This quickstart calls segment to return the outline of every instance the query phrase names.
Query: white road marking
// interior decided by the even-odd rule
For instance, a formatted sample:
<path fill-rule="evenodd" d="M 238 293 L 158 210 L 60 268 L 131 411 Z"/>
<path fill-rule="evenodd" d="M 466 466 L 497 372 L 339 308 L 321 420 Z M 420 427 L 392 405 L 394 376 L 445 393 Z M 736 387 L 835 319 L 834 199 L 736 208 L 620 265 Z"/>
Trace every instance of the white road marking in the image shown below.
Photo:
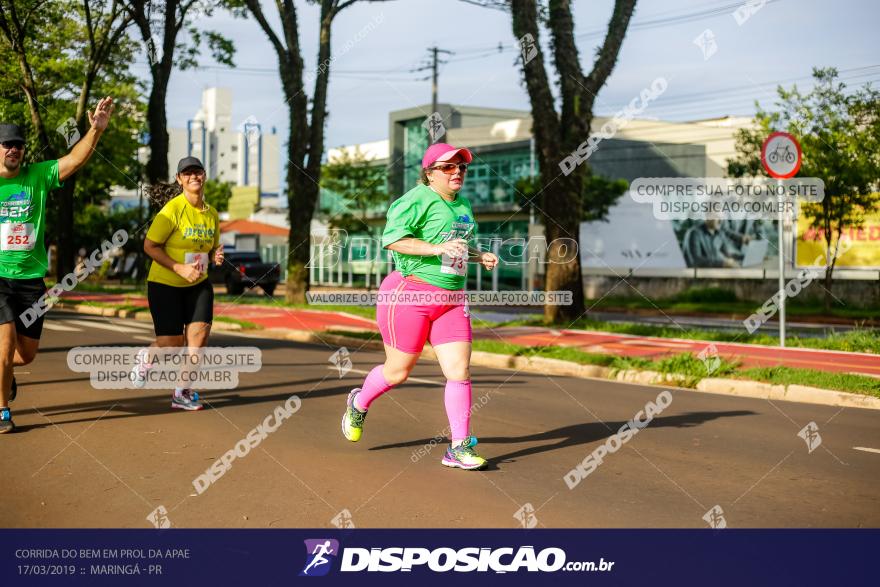
<path fill-rule="evenodd" d="M 865 447 L 851 447 L 855 450 L 859 450 L 860 451 L 876 453 L 880 454 L 880 449 L 871 448 Z"/>
<path fill-rule="evenodd" d="M 130 327 L 139 329 L 144 330 L 153 330 L 154 326 L 153 326 L 152 322 L 138 322 L 133 320 L 127 321 L 114 320 L 110 323 L 126 327 Z"/>
<path fill-rule="evenodd" d="M 129 326 L 124 326 L 117 324 L 110 324 L 100 321 L 90 321 L 69 319 L 65 321 L 68 324 L 72 324 L 86 328 L 94 328 L 112 331 L 122 333 L 135 333 L 139 334 L 143 333 L 143 330 L 139 328 L 133 328 Z"/>
<path fill-rule="evenodd" d="M 64 332 L 81 332 L 83 328 L 78 328 L 67 326 L 57 322 L 50 322 L 46 321 L 43 325 L 46 330 Z"/>

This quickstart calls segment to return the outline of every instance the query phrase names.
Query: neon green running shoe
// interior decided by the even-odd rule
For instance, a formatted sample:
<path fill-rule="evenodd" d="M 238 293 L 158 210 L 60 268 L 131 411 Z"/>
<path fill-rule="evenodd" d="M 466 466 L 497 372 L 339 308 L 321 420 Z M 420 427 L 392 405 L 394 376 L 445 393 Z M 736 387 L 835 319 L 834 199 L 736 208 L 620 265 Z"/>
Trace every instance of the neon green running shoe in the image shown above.
<path fill-rule="evenodd" d="M 485 468 L 488 464 L 487 460 L 477 454 L 473 447 L 479 443 L 476 437 L 469 436 L 455 448 L 450 444 L 441 462 L 444 466 L 469 470 L 477 470 Z"/>
<path fill-rule="evenodd" d="M 354 407 L 354 399 L 361 390 L 359 387 L 351 391 L 348 397 L 346 409 L 342 419 L 342 433 L 350 442 L 356 442 L 360 440 L 362 433 L 364 421 L 367 415 L 367 411 L 361 411 Z"/>

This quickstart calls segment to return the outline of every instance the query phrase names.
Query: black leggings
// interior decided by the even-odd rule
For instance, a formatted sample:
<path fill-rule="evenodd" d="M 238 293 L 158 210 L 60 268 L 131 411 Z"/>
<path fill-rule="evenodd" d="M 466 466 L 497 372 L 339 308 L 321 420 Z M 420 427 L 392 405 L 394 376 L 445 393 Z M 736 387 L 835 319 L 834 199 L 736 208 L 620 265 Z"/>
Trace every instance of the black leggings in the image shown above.
<path fill-rule="evenodd" d="M 207 278 L 196 285 L 180 287 L 171 286 L 152 281 L 148 282 L 148 302 L 153 321 L 156 336 L 176 336 L 183 335 L 185 325 L 195 322 L 211 323 L 213 319 L 213 301 L 214 297 L 213 288 Z"/>

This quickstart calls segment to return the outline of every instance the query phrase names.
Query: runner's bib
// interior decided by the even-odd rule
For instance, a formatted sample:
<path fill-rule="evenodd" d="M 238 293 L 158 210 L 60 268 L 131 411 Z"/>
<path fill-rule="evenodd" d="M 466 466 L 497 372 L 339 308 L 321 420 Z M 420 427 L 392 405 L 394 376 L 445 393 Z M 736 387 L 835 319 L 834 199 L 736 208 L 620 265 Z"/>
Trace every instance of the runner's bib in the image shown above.
<path fill-rule="evenodd" d="M 462 257 L 453 257 L 444 253 L 441 258 L 441 273 L 457 275 L 458 276 L 466 276 L 468 269 L 467 262 L 468 258 L 467 254 Z M 474 223 L 453 222 L 446 240 L 463 239 L 466 241 L 472 237 L 474 229 Z"/>
<path fill-rule="evenodd" d="M 0 250 L 5 251 L 29 251 L 34 249 L 36 242 L 36 233 L 34 223 L 27 223 L 7 222 L 0 224 Z"/>
<path fill-rule="evenodd" d="M 463 276 L 467 274 L 467 259 L 464 257 L 453 257 L 444 253 L 442 257 L 441 273 L 445 273 Z"/>
<path fill-rule="evenodd" d="M 199 271 L 200 275 L 206 275 L 208 264 L 208 253 L 199 253 L 189 252 L 185 254 L 185 263 L 188 264 L 196 263 L 196 266 Z"/>

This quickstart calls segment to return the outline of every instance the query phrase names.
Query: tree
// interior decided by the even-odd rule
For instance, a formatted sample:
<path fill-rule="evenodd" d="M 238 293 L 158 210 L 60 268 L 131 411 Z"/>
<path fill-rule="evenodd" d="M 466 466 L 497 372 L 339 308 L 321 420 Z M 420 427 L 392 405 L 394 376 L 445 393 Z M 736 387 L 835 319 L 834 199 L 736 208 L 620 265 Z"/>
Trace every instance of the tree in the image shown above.
<path fill-rule="evenodd" d="M 611 180 L 595 175 L 588 169 L 583 178 L 580 193 L 581 207 L 580 220 L 586 222 L 602 220 L 606 219 L 610 209 L 628 189 L 629 185 L 627 181 L 623 179 Z M 519 205 L 524 208 L 533 203 L 540 208 L 545 208 L 541 182 L 539 178 L 525 177 L 516 182 L 515 189 L 520 194 Z"/>
<path fill-rule="evenodd" d="M 169 81 L 174 67 L 184 70 L 196 67 L 203 39 L 211 50 L 213 58 L 218 62 L 233 67 L 234 43 L 214 31 L 203 31 L 195 24 L 198 19 L 211 16 L 216 8 L 228 5 L 222 0 L 125 0 L 126 9 L 136 24 L 145 46 L 152 80 L 147 107 L 147 122 L 150 152 L 145 171 L 147 182 L 152 183 L 169 180 L 168 156 L 169 142 L 167 127 L 166 100 Z M 177 40 L 183 28 L 189 34 L 189 42 Z M 233 10 L 236 15 L 241 12 Z"/>
<path fill-rule="evenodd" d="M 321 161 L 324 151 L 324 137 L 327 114 L 326 107 L 331 59 L 331 34 L 333 21 L 341 11 L 361 1 L 371 2 L 385 0 L 309 0 L 320 6 L 318 62 L 310 108 L 305 86 L 303 60 L 299 34 L 298 14 L 293 0 L 275 0 L 283 31 L 279 36 L 268 21 L 259 0 L 241 0 L 255 18 L 268 38 L 277 56 L 280 76 L 289 114 L 289 134 L 287 148 L 287 183 L 290 223 L 289 250 L 286 295 L 288 301 L 304 303 L 309 284 L 310 228 L 320 193 Z"/>
<path fill-rule="evenodd" d="M 118 0 L 88 0 L 45 2 L 38 0 L 14 0 L 0 6 L 0 32 L 17 57 L 19 72 L 16 77 L 27 103 L 32 127 L 39 149 L 32 149 L 43 160 L 52 159 L 67 151 L 85 130 L 86 113 L 95 89 L 112 90 L 118 100 L 124 101 L 121 110 L 136 111 L 137 98 L 133 91 L 134 81 L 127 71 L 132 59 L 131 45 L 123 35 L 131 22 Z M 94 161 L 84 170 L 68 179 L 63 186 L 52 194 L 53 203 L 49 208 L 49 217 L 58 245 L 58 274 L 64 274 L 72 270 L 77 237 L 73 229 L 77 180 L 96 166 L 104 171 L 106 179 L 116 175 Z M 102 141 L 102 150 L 106 149 L 108 140 L 116 142 L 120 147 L 127 141 L 108 139 Z M 125 162 L 117 161 L 111 166 L 116 170 L 128 167 Z M 115 122 L 111 136 L 122 129 Z M 59 123 L 56 134 L 47 130 Z M 129 183 L 123 177 L 116 185 Z M 134 154 L 137 146 L 128 145 Z M 72 113 L 69 107 L 71 101 L 75 105 Z M 125 98 L 133 98 L 126 106 Z"/>
<path fill-rule="evenodd" d="M 880 92 L 868 86 L 851 93 L 846 93 L 846 84 L 837 81 L 838 73 L 834 68 L 822 69 L 814 68 L 813 74 L 816 84 L 809 93 L 803 94 L 797 87 L 787 90 L 779 86 L 777 108 L 774 112 L 765 111 L 757 104 L 756 127 L 738 130 L 736 140 L 737 156 L 728 162 L 728 174 L 734 177 L 765 175 L 760 159 L 761 145 L 773 130 L 786 130 L 797 137 L 802 147 L 803 162 L 797 176 L 821 178 L 825 185 L 825 197 L 821 203 L 801 204 L 801 211 L 810 223 L 810 228 L 819 231 L 824 238 L 826 257 L 824 282 L 825 292 L 825 308 L 830 309 L 832 301 L 833 272 L 836 262 L 838 242 L 845 227 L 861 228 L 867 215 L 880 207 L 880 195 L 877 191 L 880 180 Z"/>
<path fill-rule="evenodd" d="M 541 203 L 538 207 L 542 217 L 549 246 L 545 290 L 566 290 L 572 292 L 572 306 L 545 306 L 544 317 L 546 322 L 573 321 L 585 314 L 583 287 L 579 255 L 569 255 L 571 241 L 578 242 L 580 222 L 584 219 L 602 217 L 605 195 L 594 201 L 584 200 L 585 186 L 590 184 L 588 164 L 581 164 L 567 174 L 559 172 L 561 162 L 589 138 L 596 97 L 614 68 L 637 0 L 616 0 L 603 43 L 598 51 L 590 73 L 586 75 L 582 71 L 574 35 L 574 25 L 570 0 L 547 0 L 546 5 L 538 0 L 464 0 L 473 3 L 511 12 L 513 33 L 523 48 L 521 67 L 530 101 L 536 150 L 540 169 L 540 188 L 533 197 L 541 197 Z M 560 96 L 558 112 L 541 50 L 539 23 L 544 24 L 550 33 L 550 43 Z M 571 214 L 571 210 L 586 210 L 586 215 Z"/>
<path fill-rule="evenodd" d="M 370 232 L 369 217 L 379 206 L 387 205 L 388 193 L 385 189 L 386 177 L 386 167 L 372 163 L 357 149 L 352 155 L 346 151 L 323 166 L 320 187 L 339 197 L 345 210 L 340 214 L 331 215 L 329 210 L 322 211 L 330 216 L 328 222 L 331 228 L 342 229 L 350 234 L 357 233 Z"/>
<path fill-rule="evenodd" d="M 68 126 L 75 129 L 80 135 L 86 131 L 86 115 L 95 86 L 99 79 L 100 70 L 114 61 L 113 56 L 117 57 L 115 66 L 119 66 L 120 46 L 123 36 L 131 21 L 118 0 L 82 0 L 76 7 L 76 13 L 85 30 L 87 42 L 82 53 L 84 57 L 83 68 L 73 79 L 79 81 L 79 91 L 74 115 L 68 121 Z M 67 179 L 57 193 L 57 200 L 60 204 L 58 211 L 58 275 L 67 274 L 73 267 L 74 236 L 72 230 L 74 222 L 74 196 L 77 180 L 77 174 Z"/>
<path fill-rule="evenodd" d="M 228 204 L 232 194 L 232 182 L 226 182 L 210 179 L 205 182 L 204 193 L 206 202 L 213 207 L 219 212 L 224 212 L 228 211 Z"/>
<path fill-rule="evenodd" d="M 37 33 L 49 27 L 57 28 L 62 20 L 62 14 L 57 5 L 53 6 L 45 0 L 13 0 L 7 3 L 0 3 L 0 30 L 3 34 L 3 38 L 15 56 L 20 70 L 20 80 L 18 84 L 23 92 L 27 102 L 32 125 L 36 135 L 40 149 L 46 158 L 53 158 L 55 154 L 43 118 L 39 103 L 39 94 L 32 64 L 35 52 L 45 48 L 45 44 Z"/>

